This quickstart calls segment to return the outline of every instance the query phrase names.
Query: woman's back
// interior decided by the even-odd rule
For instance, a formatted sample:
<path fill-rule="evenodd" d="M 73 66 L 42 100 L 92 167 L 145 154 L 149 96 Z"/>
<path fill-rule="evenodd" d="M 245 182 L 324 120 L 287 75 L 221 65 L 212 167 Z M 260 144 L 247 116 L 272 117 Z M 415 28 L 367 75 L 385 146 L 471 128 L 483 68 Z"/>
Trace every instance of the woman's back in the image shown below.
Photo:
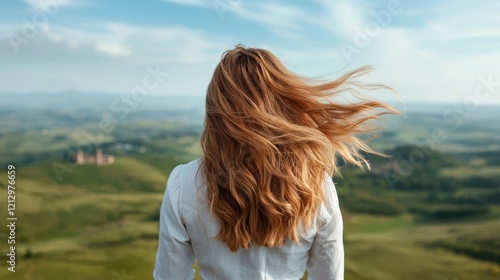
<path fill-rule="evenodd" d="M 248 249 L 241 249 L 233 253 L 225 243 L 216 238 L 220 230 L 220 226 L 216 218 L 210 215 L 209 207 L 205 198 L 204 177 L 200 168 L 202 158 L 176 167 L 172 172 L 169 178 L 161 210 L 160 227 L 161 236 L 154 274 L 155 280 L 172 279 L 192 279 L 194 275 L 192 264 L 195 258 L 200 269 L 201 277 L 205 279 L 300 279 L 307 268 L 309 275 L 309 279 L 343 279 L 344 254 L 342 240 L 342 221 L 336 191 L 330 176 L 325 173 L 325 201 L 319 209 L 316 221 L 309 229 L 300 231 L 300 243 L 292 242 L 288 239 L 285 245 L 274 247 L 257 246 L 252 243 Z"/>
<path fill-rule="evenodd" d="M 395 112 L 391 107 L 381 102 L 359 98 L 356 88 L 371 89 L 385 87 L 356 82 L 370 68 L 362 68 L 352 71 L 333 81 L 322 81 L 305 78 L 290 71 L 268 50 L 238 46 L 224 53 L 207 88 L 204 129 L 201 135 L 202 158 L 176 168 L 170 176 L 160 216 L 160 239 L 154 279 L 187 279 L 193 276 L 192 263 L 197 257 L 202 277 L 209 279 L 299 279 L 307 268 L 309 279 L 343 279 L 344 261 L 342 238 L 342 221 L 336 192 L 330 176 L 339 171 L 338 160 L 361 167 L 368 162 L 364 158 L 365 153 L 376 153 L 366 143 L 366 134 L 377 129 L 373 121 L 383 114 Z M 343 92 L 352 93 L 348 103 L 341 97 Z"/>

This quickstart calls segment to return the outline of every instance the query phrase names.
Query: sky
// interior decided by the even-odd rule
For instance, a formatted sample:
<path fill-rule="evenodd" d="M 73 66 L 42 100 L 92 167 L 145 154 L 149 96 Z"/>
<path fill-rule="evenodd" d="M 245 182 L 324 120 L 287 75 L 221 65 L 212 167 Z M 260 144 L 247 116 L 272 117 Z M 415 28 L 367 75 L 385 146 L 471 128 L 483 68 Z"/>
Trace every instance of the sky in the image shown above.
<path fill-rule="evenodd" d="M 347 71 L 365 65 L 374 65 L 377 70 L 366 79 L 387 84 L 397 90 L 404 101 L 444 102 L 492 104 L 500 101 L 500 0 L 474 0 L 380 0 L 374 1 L 352 0 L 274 1 L 252 0 L 151 0 L 135 1 L 113 0 L 2 0 L 0 8 L 0 93 L 19 94 L 25 92 L 55 93 L 68 91 L 114 93 L 132 92 L 137 86 L 144 86 L 147 75 L 154 76 L 148 91 L 152 94 L 204 96 L 208 82 L 223 52 L 239 43 L 248 46 L 266 48 L 273 52 L 292 70 L 302 75 L 334 78 Z"/>

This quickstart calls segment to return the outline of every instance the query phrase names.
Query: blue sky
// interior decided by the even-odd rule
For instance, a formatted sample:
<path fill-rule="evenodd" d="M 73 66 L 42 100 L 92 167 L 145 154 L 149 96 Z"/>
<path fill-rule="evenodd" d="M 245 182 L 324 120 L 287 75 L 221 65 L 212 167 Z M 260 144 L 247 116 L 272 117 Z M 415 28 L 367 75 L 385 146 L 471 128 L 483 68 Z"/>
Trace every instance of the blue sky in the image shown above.
<path fill-rule="evenodd" d="M 156 94 L 174 94 L 203 96 L 214 68 L 223 52 L 238 43 L 270 49 L 294 71 L 307 76 L 335 77 L 344 71 L 368 64 L 377 66 L 377 71 L 368 78 L 393 86 L 405 101 L 424 101 L 471 102 L 474 98 L 483 104 L 500 103 L 500 0 L 471 1 L 458 0 L 450 1 L 385 0 L 375 1 L 346 0 L 282 1 L 224 0 L 151 0 L 138 1 L 58 0 L 3 0 L 0 6 L 0 92 L 11 93 L 34 92 L 62 92 L 67 90 L 126 93 L 140 83 L 147 72 L 146 68 L 158 67 L 169 76 L 151 93 Z"/>

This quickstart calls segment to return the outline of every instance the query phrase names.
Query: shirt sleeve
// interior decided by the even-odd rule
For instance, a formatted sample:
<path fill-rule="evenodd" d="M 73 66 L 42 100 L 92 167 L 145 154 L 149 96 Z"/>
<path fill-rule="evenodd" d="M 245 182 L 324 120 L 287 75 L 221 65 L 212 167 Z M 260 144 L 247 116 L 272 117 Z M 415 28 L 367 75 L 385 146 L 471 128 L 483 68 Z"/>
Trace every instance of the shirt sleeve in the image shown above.
<path fill-rule="evenodd" d="M 309 258 L 307 263 L 308 279 L 313 280 L 319 279 L 324 280 L 344 280 L 344 259 L 343 234 L 343 223 L 338 198 L 334 184 L 331 177 L 328 175 L 325 184 L 325 203 L 321 206 L 320 213 L 320 217 L 324 217 L 320 221 L 318 227 L 319 227 L 315 237 L 309 254 Z"/>
<path fill-rule="evenodd" d="M 180 186 L 180 171 L 182 166 L 178 165 L 170 174 L 160 210 L 160 215 L 159 224 L 160 228 L 159 233 L 159 242 L 155 266 L 152 277 L 157 280 L 186 279 L 193 279 L 195 274 L 193 267 L 195 257 L 192 248 L 190 239 L 185 226 L 179 214 L 182 213 L 179 208 L 180 206 L 179 200 L 182 186 Z"/>

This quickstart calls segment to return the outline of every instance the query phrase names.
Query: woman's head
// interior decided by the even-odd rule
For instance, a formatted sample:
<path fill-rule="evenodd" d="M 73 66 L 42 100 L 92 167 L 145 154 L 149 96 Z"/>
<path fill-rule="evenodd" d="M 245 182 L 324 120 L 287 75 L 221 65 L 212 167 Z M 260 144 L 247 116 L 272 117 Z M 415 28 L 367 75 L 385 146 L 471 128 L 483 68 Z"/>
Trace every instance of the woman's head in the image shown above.
<path fill-rule="evenodd" d="M 225 53 L 215 70 L 207 91 L 205 125 L 201 140 L 204 153 L 203 166 L 207 187 L 207 197 L 211 212 L 220 220 L 221 228 L 218 238 L 224 242 L 234 251 L 240 247 L 247 248 L 252 243 L 271 247 L 283 244 L 287 238 L 299 242 L 298 231 L 300 226 L 307 228 L 312 224 L 317 211 L 324 198 L 323 184 L 326 174 L 338 172 L 337 157 L 349 163 L 360 166 L 365 162 L 360 151 L 374 153 L 358 135 L 376 130 L 371 121 L 382 114 L 395 111 L 383 103 L 369 100 L 346 103 L 334 102 L 335 97 L 343 92 L 355 91 L 356 87 L 381 87 L 357 83 L 353 80 L 367 72 L 370 68 L 361 68 L 351 72 L 334 81 L 319 82 L 296 75 L 287 69 L 276 56 L 266 50 L 238 45 Z"/>

